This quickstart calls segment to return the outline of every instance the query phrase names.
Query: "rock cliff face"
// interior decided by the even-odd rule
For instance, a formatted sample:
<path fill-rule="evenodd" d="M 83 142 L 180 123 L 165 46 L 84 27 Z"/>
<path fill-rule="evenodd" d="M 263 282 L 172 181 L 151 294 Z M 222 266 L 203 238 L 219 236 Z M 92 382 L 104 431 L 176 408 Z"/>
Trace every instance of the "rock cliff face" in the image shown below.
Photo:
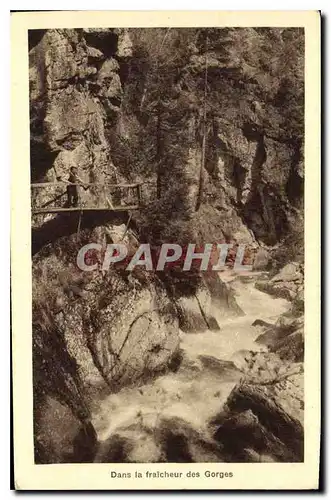
<path fill-rule="evenodd" d="M 256 29 L 252 28 L 218 30 L 157 30 L 154 34 L 144 31 L 133 34 L 133 59 L 129 66 L 128 78 L 124 87 L 122 120 L 132 156 L 141 166 L 141 158 L 134 148 L 141 142 L 150 161 L 150 173 L 157 176 L 162 203 L 174 192 L 173 219 L 180 213 L 194 213 L 193 231 L 205 241 L 212 235 L 214 239 L 234 239 L 249 243 L 257 241 L 272 245 L 295 232 L 299 241 L 302 224 L 303 169 L 302 165 L 303 123 L 303 32 L 299 30 Z M 206 144 L 203 166 L 201 156 L 204 139 Z M 147 69 L 147 77 L 139 72 L 143 67 Z M 176 187 L 171 181 L 175 173 L 177 180 Z"/>
<path fill-rule="evenodd" d="M 220 316 L 243 314 L 229 287 L 216 276 L 202 278 L 197 272 L 178 277 L 174 272 L 157 274 L 142 272 L 126 273 L 122 268 L 106 273 L 81 273 L 75 265 L 77 252 L 82 245 L 91 241 L 103 244 L 124 241 L 133 251 L 139 242 L 209 243 L 225 241 L 247 242 L 261 253 L 257 267 L 279 266 L 294 259 L 302 272 L 303 253 L 295 252 L 303 246 L 303 33 L 297 29 L 246 28 L 234 29 L 90 29 L 32 30 L 29 35 L 31 163 L 31 182 L 67 181 L 70 167 L 76 166 L 84 183 L 112 183 L 148 181 L 143 193 L 148 209 L 133 214 L 85 216 L 82 221 L 72 216 L 33 216 L 33 315 L 36 430 L 36 460 L 65 461 L 59 441 L 73 442 L 70 432 L 50 440 L 44 430 L 44 420 L 56 421 L 63 413 L 77 433 L 83 423 L 77 446 L 96 441 L 90 418 L 96 394 L 111 392 L 176 367 L 180 361 L 179 340 L 180 330 L 191 332 L 205 330 L 220 331 Z M 264 284 L 270 293 L 299 302 L 304 287 L 301 280 L 293 285 L 279 285 L 276 276 Z M 32 191 L 32 204 L 42 204 L 58 193 L 51 187 Z M 81 195 L 96 206 L 103 205 L 99 193 L 91 188 Z"/>
<path fill-rule="evenodd" d="M 149 30 L 102 29 L 50 30 L 30 34 L 30 48 L 31 180 L 67 179 L 69 166 L 77 166 L 85 182 L 123 181 L 152 179 L 157 185 L 159 198 L 156 209 L 161 209 L 176 222 L 191 216 L 189 229 L 204 242 L 212 237 L 214 241 L 230 239 L 251 243 L 259 242 L 273 245 L 295 234 L 299 242 L 302 234 L 303 182 L 303 32 L 298 29 L 229 29 Z M 201 157 L 203 138 L 205 143 L 203 166 Z M 171 181 L 175 175 L 177 180 L 176 186 Z"/>
<path fill-rule="evenodd" d="M 52 166 L 56 170 L 57 176 L 65 176 L 69 165 L 79 166 L 87 177 L 109 175 L 114 175 L 114 167 L 111 162 L 108 145 L 105 135 L 105 129 L 120 110 L 122 91 L 119 73 L 120 61 L 131 55 L 131 45 L 125 31 L 108 30 L 48 30 L 30 51 L 30 91 L 31 113 L 31 157 L 32 179 L 39 179 L 46 174 L 46 179 L 52 180 Z M 98 47 L 104 47 L 104 53 Z"/>

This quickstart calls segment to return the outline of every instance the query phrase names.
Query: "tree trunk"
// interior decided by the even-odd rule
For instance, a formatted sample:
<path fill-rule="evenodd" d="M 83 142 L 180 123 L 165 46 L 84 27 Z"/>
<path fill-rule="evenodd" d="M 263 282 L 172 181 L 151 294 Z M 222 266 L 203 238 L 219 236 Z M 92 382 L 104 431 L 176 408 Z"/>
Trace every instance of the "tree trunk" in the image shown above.
<path fill-rule="evenodd" d="M 157 114 L 156 135 L 156 150 L 157 172 L 157 198 L 160 199 L 161 197 L 161 178 L 162 174 L 161 167 L 161 106 L 160 101 L 159 99 L 157 106 Z"/>
<path fill-rule="evenodd" d="M 207 57 L 208 39 L 206 36 L 205 49 L 205 73 L 204 92 L 204 96 L 203 119 L 203 131 L 202 148 L 200 169 L 199 182 L 199 186 L 196 204 L 195 210 L 198 211 L 200 207 L 202 201 L 203 189 L 203 181 L 205 161 L 206 137 L 206 125 L 207 103 L 207 78 L 208 72 L 207 61 Z"/>

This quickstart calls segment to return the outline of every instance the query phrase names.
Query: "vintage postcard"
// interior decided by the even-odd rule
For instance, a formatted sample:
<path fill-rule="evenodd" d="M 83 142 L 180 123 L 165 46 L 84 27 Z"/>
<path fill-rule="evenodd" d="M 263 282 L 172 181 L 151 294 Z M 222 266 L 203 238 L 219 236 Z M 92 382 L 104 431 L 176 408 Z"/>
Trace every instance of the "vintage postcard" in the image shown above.
<path fill-rule="evenodd" d="M 316 11 L 232 12 L 17 12 L 12 14 L 12 289 L 14 453 L 15 487 L 21 490 L 301 490 L 319 488 L 320 393 L 320 14 Z"/>

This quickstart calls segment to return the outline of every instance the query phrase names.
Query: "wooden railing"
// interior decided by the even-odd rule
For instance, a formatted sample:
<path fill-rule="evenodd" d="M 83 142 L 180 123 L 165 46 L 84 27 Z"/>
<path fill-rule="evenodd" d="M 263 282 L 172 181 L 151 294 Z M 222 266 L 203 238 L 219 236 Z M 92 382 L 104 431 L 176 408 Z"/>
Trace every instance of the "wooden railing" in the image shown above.
<path fill-rule="evenodd" d="M 87 183 L 73 183 L 62 181 L 54 182 L 35 183 L 31 184 L 31 193 L 32 213 L 37 214 L 69 212 L 96 211 L 114 211 L 137 210 L 142 206 L 142 182 L 123 184 Z M 73 204 L 68 195 L 67 190 L 68 186 L 77 186 L 77 202 Z M 65 188 L 64 191 L 58 192 L 60 188 Z"/>

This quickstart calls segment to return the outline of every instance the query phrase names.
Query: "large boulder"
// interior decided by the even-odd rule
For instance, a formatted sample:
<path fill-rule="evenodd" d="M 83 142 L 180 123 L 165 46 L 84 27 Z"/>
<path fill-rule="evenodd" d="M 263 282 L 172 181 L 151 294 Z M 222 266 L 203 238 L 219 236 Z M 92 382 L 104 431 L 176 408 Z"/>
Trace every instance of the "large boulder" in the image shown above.
<path fill-rule="evenodd" d="M 291 301 L 296 298 L 297 294 L 303 290 L 304 276 L 304 270 L 302 265 L 295 262 L 291 262 L 283 267 L 277 274 L 267 281 L 257 281 L 255 285 L 257 289 L 275 296 L 275 297 L 284 298 Z"/>
<path fill-rule="evenodd" d="M 302 418 L 303 414 L 302 410 L 298 413 L 296 409 L 297 405 L 291 407 L 288 403 L 289 399 L 296 402 L 298 398 L 298 388 L 292 389 L 293 384 L 289 383 L 285 389 L 279 384 L 261 386 L 244 383 L 236 386 L 229 396 L 224 410 L 210 422 L 214 427 L 214 439 L 219 442 L 220 448 L 225 456 L 225 461 L 236 462 L 303 462 L 304 444 L 304 435 Z M 300 399 L 303 395 L 301 389 Z"/>
<path fill-rule="evenodd" d="M 237 303 L 233 292 L 228 284 L 222 281 L 218 274 L 214 272 L 212 273 L 205 273 L 202 277 L 201 282 L 194 294 L 179 297 L 176 301 L 180 328 L 185 332 L 197 333 L 207 330 L 220 330 L 219 322 L 222 318 L 240 316 L 244 314 Z"/>
<path fill-rule="evenodd" d="M 256 271 L 262 271 L 267 269 L 270 262 L 270 254 L 268 250 L 265 248 L 261 247 L 257 249 L 257 250 L 254 257 L 253 270 Z"/>
<path fill-rule="evenodd" d="M 267 346 L 271 352 L 277 353 L 281 359 L 296 362 L 303 362 L 304 356 L 304 325 L 303 316 L 299 318 L 292 318 L 285 316 L 280 317 L 276 325 L 270 327 L 256 339 L 257 343 Z"/>
<path fill-rule="evenodd" d="M 106 273 L 100 270 L 90 273 L 82 273 L 71 265 L 67 265 L 56 256 L 51 255 L 36 263 L 35 278 L 35 311 L 47 307 L 53 314 L 54 327 L 62 333 L 64 347 L 74 362 L 83 385 L 97 385 L 106 383 L 111 387 L 125 385 L 164 369 L 178 347 L 178 322 L 176 312 L 161 283 L 153 277 L 152 273 L 137 272 L 127 273 L 123 270 Z M 39 265 L 44 266 L 42 271 L 46 281 L 38 281 Z"/>
<path fill-rule="evenodd" d="M 295 262 L 290 262 L 281 269 L 271 280 L 272 283 L 283 282 L 288 282 L 292 281 L 301 283 L 303 279 L 302 269 L 301 265 Z"/>

